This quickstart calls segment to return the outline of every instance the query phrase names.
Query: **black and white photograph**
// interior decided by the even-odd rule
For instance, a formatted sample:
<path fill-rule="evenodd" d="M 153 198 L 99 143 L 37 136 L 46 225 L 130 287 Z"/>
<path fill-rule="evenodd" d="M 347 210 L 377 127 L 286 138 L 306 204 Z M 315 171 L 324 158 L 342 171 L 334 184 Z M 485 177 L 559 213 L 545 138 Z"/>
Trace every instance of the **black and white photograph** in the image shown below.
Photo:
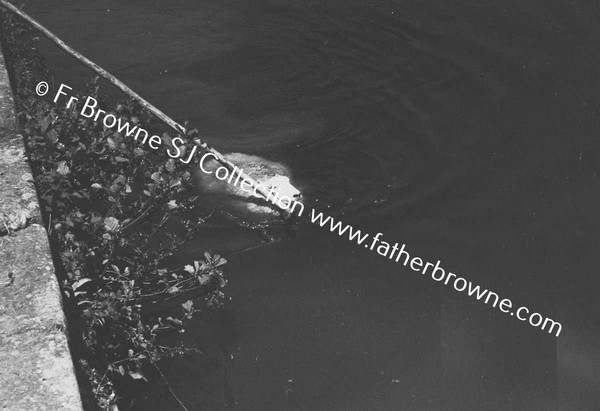
<path fill-rule="evenodd" d="M 581 0 L 0 0 L 0 410 L 18 411 L 600 411 L 600 2 Z"/>

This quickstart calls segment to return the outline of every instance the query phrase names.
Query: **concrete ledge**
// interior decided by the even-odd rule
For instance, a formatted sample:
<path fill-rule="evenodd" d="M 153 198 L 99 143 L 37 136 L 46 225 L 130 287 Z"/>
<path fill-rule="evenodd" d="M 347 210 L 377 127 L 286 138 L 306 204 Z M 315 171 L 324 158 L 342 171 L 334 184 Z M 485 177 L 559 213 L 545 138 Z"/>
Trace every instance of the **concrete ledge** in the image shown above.
<path fill-rule="evenodd" d="M 0 410 L 82 410 L 81 399 L 67 340 L 66 325 L 59 288 L 50 252 L 46 230 L 36 222 L 41 221 L 37 197 L 33 184 L 30 169 L 25 159 L 23 140 L 17 131 L 12 93 L 3 57 L 0 52 Z"/>
<path fill-rule="evenodd" d="M 35 188 L 31 182 L 32 178 L 29 166 L 26 162 L 23 138 L 18 132 L 15 116 L 15 108 L 10 84 L 3 56 L 0 51 L 0 194 L 0 236 L 24 227 L 33 219 L 39 220 L 39 208 Z"/>

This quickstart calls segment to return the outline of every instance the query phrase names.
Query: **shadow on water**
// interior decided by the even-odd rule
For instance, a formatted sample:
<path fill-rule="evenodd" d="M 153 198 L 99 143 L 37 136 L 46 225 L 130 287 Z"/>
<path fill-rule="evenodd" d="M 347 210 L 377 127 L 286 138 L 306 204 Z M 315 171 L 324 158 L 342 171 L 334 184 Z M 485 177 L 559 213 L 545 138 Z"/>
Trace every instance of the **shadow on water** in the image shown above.
<path fill-rule="evenodd" d="M 564 324 L 559 339 L 451 290 L 311 224 L 300 224 L 293 240 L 275 229 L 280 241 L 230 256 L 227 268 L 229 302 L 221 312 L 202 314 L 180 339 L 203 347 L 207 355 L 166 362 L 163 367 L 173 389 L 191 410 L 299 410 L 591 410 L 600 407 L 598 296 L 598 173 L 600 169 L 599 6 L 585 1 L 382 1 L 230 1 L 69 2 L 26 1 L 44 24 L 177 118 L 189 118 L 218 150 L 254 154 L 289 165 L 310 204 L 370 233 L 382 232 L 385 241 L 405 243 L 412 254 L 434 262 L 440 259 L 449 270 Z M 187 245 L 180 258 L 187 261 L 208 248 L 224 255 L 261 242 L 255 231 L 224 223 Z M 90 76 L 49 48 L 47 54 L 59 80 L 74 85 Z M 166 391 L 154 386 L 141 393 L 133 409 L 178 409 Z"/>

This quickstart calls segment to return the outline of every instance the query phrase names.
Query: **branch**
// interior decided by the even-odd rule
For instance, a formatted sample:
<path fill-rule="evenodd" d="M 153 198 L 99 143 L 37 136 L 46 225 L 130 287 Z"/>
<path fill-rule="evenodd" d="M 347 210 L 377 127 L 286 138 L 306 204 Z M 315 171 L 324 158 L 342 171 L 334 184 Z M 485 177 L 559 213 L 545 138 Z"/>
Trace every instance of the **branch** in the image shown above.
<path fill-rule="evenodd" d="M 159 373 L 169 391 L 174 398 L 185 411 L 189 411 L 188 409 L 181 401 L 173 391 L 170 386 L 166 378 L 158 366 L 153 360 L 152 363 L 153 365 Z"/>
<path fill-rule="evenodd" d="M 156 107 L 144 99 L 138 94 L 117 78 L 69 46 L 45 27 L 6 0 L 0 0 L 0 4 L 26 21 L 38 30 L 44 35 L 81 63 L 103 77 L 130 97 L 137 101 L 146 109 L 153 114 L 179 134 L 186 135 L 186 128 L 173 120 Z M 265 199 L 269 199 L 269 193 L 266 188 L 233 164 L 219 152 L 210 146 L 200 138 L 195 138 L 194 143 L 202 150 L 206 150 L 214 155 L 216 160 L 224 166 L 231 172 L 237 171 L 242 180 L 248 180 L 255 191 L 261 194 Z M 272 202 L 276 207 L 280 208 L 285 215 L 289 215 L 289 211 L 284 207 L 280 207 L 278 202 Z"/>

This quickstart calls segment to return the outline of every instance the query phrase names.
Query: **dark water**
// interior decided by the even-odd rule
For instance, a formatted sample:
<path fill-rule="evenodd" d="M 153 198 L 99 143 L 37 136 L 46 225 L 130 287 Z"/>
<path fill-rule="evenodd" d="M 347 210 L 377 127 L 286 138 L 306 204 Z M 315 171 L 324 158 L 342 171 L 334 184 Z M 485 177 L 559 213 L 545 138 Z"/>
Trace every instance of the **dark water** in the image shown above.
<path fill-rule="evenodd" d="M 57 34 L 177 119 L 188 118 L 220 151 L 242 151 L 288 164 L 312 203 L 370 233 L 382 232 L 386 241 L 405 243 L 411 253 L 433 261 L 439 259 L 453 272 L 562 323 L 563 331 L 558 339 L 348 242 L 315 226 L 300 225 L 296 238 L 230 256 L 227 270 L 230 301 L 222 312 L 197 319 L 182 339 L 206 347 L 208 355 L 163 365 L 173 390 L 191 410 L 600 410 L 600 332 L 598 262 L 600 202 L 600 6 L 591 1 L 415 1 L 263 1 L 26 1 L 32 14 Z M 212 230 L 185 251 L 188 258 L 201 254 L 206 244 L 225 254 L 255 240 L 248 232 L 234 228 Z M 46 49 L 58 82 L 79 86 L 90 74 L 59 52 Z M 133 409 L 179 409 L 163 386 L 142 393 Z"/>

